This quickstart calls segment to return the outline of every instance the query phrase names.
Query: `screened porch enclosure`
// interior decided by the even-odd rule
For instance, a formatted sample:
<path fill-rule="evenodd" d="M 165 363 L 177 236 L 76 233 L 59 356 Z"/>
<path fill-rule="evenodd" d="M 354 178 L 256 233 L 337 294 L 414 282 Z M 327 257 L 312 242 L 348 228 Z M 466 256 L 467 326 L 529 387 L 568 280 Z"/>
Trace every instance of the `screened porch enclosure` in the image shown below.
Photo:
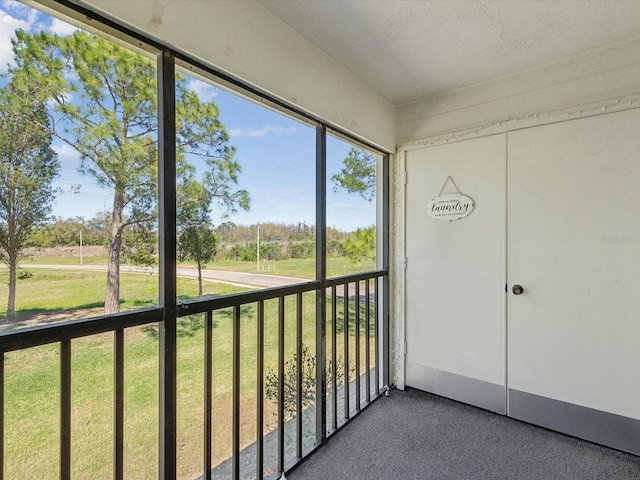
<path fill-rule="evenodd" d="M 0 3 L 0 121 L 0 152 L 37 124 L 44 152 L 60 166 L 49 194 L 37 198 L 50 217 L 33 226 L 16 274 L 0 268 L 0 478 L 216 479 L 367 479 L 640 479 L 640 368 L 639 231 L 640 1 L 592 2 L 505 1 L 267 0 L 5 0 Z M 473 203 L 470 214 L 451 222 L 429 216 L 429 206 L 449 195 Z M 10 176 L 0 175 L 0 241 L 4 236 L 2 185 Z"/>
<path fill-rule="evenodd" d="M 90 143 L 102 132 L 125 125 L 104 149 L 118 151 L 124 177 L 118 177 L 98 159 L 103 143 L 85 152 L 80 168 L 96 176 L 99 187 L 114 181 L 113 209 L 121 208 L 122 232 L 137 211 L 148 214 L 128 238 L 123 232 L 115 312 L 101 313 L 113 292 L 103 286 L 119 253 L 110 254 L 108 267 L 87 255 L 89 236 L 85 229 L 84 259 L 80 243 L 80 265 L 30 263 L 18 297 L 18 320 L 9 319 L 0 333 L 0 473 L 1 478 L 278 478 L 323 444 L 356 415 L 390 388 L 388 235 L 389 155 L 332 124 L 283 102 L 173 48 L 128 29 L 73 2 L 37 2 L 33 11 L 14 2 L 7 5 L 7 18 L 22 19 L 21 39 L 7 55 L 22 58 L 7 70 L 17 78 L 25 64 L 35 61 L 44 74 L 36 78 L 43 93 L 52 77 L 69 88 L 48 103 L 53 138 L 79 150 L 85 140 L 73 137 L 90 123 L 105 119 Z M 333 178 L 342 175 L 342 160 L 350 155 L 368 162 L 366 195 L 338 192 Z M 187 254 L 186 234 L 201 227 L 217 235 L 218 257 L 208 262 Z M 97 89 L 79 69 L 95 60 L 83 52 L 108 51 Z M 53 62 L 31 57 L 25 44 L 41 41 Z M 63 163 L 62 177 L 70 177 L 65 165 L 78 158 L 54 143 Z M 86 183 L 80 185 L 74 204 L 92 203 Z M 139 267 L 135 262 L 144 251 L 157 261 Z M 71 303 L 45 297 L 46 290 L 57 290 L 59 297 L 70 298 Z M 142 152 L 142 160 L 133 166 L 125 152 Z M 91 46 L 82 52 L 66 49 L 65 42 Z M 215 207 L 193 205 L 200 194 Z M 263 137 L 270 138 L 271 158 L 264 153 Z M 45 278 L 44 288 L 23 283 Z M 139 100 L 127 96 L 127 89 L 138 89 Z M 247 122 L 257 118 L 266 123 L 261 129 Z M 201 275 L 198 294 L 194 288 L 195 272 Z M 104 215 L 115 231 L 117 217 Z M 54 16 L 39 12 L 43 4 Z M 352 261 L 347 249 L 357 250 Z"/>

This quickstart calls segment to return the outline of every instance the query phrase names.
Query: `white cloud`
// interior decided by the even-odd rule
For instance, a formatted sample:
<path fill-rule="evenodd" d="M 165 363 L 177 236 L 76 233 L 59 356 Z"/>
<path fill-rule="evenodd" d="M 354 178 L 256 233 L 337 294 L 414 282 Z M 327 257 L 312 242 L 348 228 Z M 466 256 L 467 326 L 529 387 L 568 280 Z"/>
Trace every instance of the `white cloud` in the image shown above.
<path fill-rule="evenodd" d="M 33 24 L 26 19 L 20 19 L 15 17 L 11 15 L 5 11 L 0 10 L 0 21 L 6 25 L 14 31 L 17 29 L 30 30 Z"/>
<path fill-rule="evenodd" d="M 7 64 L 13 64 L 13 54 L 11 40 L 15 35 L 15 30 L 22 29 L 29 32 L 33 24 L 27 20 L 16 18 L 5 11 L 0 9 L 0 71 L 5 72 Z M 8 2 L 4 2 L 2 5 L 3 9 L 5 8 Z"/>
<path fill-rule="evenodd" d="M 258 128 L 242 128 L 230 129 L 229 132 L 230 137 L 235 138 L 246 138 L 261 139 L 270 134 L 279 137 L 292 134 L 296 132 L 296 127 L 292 126 L 286 128 L 281 126 L 268 125 Z"/>
<path fill-rule="evenodd" d="M 7 64 L 13 64 L 13 56 L 11 40 L 15 35 L 15 31 L 19 29 L 29 32 L 41 30 L 61 35 L 71 35 L 77 28 L 56 18 L 50 17 L 34 9 L 14 0 L 2 0 L 0 3 L 0 72 L 6 71 Z"/>
<path fill-rule="evenodd" d="M 63 98 L 66 103 L 73 103 L 74 97 L 72 92 L 67 91 L 60 94 L 60 97 Z M 55 100 L 51 99 L 46 102 L 46 103 L 49 108 L 53 110 L 58 106 L 58 104 Z M 68 78 L 73 76 L 69 75 L 65 75 L 65 78 L 72 80 L 75 79 L 75 75 L 73 78 Z"/>
<path fill-rule="evenodd" d="M 219 91 L 215 86 L 209 84 L 194 78 L 189 80 L 186 86 L 188 90 L 194 93 L 199 97 L 201 101 L 206 102 L 211 102 L 218 95 Z"/>
<path fill-rule="evenodd" d="M 65 36 L 73 34 L 78 28 L 74 26 L 56 18 L 51 18 L 50 24 L 43 29 L 50 33 L 57 34 L 61 36 Z"/>
<path fill-rule="evenodd" d="M 63 170 L 71 168 L 75 171 L 78 167 L 80 163 L 80 156 L 79 152 L 67 144 L 55 144 L 51 147 L 57 154 Z"/>
<path fill-rule="evenodd" d="M 1 5 L 1 10 L 21 19 L 20 21 L 26 22 L 26 26 L 19 26 L 19 28 L 23 28 L 30 31 L 35 23 L 40 12 L 22 3 L 15 0 L 2 0 Z"/>

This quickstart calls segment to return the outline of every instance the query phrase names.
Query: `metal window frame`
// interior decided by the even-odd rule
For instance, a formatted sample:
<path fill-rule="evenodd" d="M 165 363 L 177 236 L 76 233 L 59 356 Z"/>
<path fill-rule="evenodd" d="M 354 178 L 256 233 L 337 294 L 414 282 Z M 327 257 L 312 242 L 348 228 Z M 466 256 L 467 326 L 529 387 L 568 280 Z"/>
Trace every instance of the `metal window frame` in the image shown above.
<path fill-rule="evenodd" d="M 327 287 L 332 291 L 332 354 L 335 363 L 335 291 L 337 285 L 347 290 L 354 281 L 359 291 L 360 281 L 375 279 L 375 299 L 379 297 L 380 283 L 382 283 L 382 316 L 378 315 L 378 304 L 376 300 L 376 318 L 382 319 L 382 325 L 375 324 L 377 339 L 378 327 L 382 328 L 382 363 L 378 357 L 379 347 L 376 340 L 376 393 L 381 376 L 385 389 L 390 386 L 389 367 L 389 155 L 377 147 L 322 119 L 282 101 L 259 89 L 190 56 L 186 53 L 138 32 L 71 0 L 26 0 L 28 4 L 58 16 L 65 16 L 75 24 L 120 42 L 129 48 L 156 56 L 158 68 L 159 215 L 160 267 L 159 279 L 160 307 L 69 322 L 65 324 L 24 329 L 16 332 L 0 332 L 0 415 L 4 408 L 4 352 L 59 342 L 61 350 L 61 449 L 60 478 L 70 478 L 71 339 L 106 332 L 114 332 L 114 380 L 114 478 L 123 478 L 124 328 L 158 322 L 160 327 L 160 396 L 159 425 L 160 445 L 158 475 L 161 480 L 175 478 L 177 465 L 177 318 L 194 313 L 207 313 L 207 324 L 211 323 L 212 311 L 226 307 L 234 307 L 234 346 L 239 346 L 240 305 L 254 301 L 259 303 L 259 315 L 263 315 L 264 299 L 280 298 L 280 335 L 283 335 L 284 297 L 302 291 L 316 291 L 316 443 L 314 449 L 327 441 L 326 335 L 327 315 L 326 297 Z M 313 125 L 316 129 L 316 280 L 297 285 L 178 304 L 176 285 L 176 133 L 175 92 L 177 67 L 184 68 L 226 87 L 234 93 L 256 101 L 283 114 Z M 378 183 L 382 188 L 382 217 L 383 269 L 362 274 L 328 279 L 326 261 L 326 179 L 326 140 L 328 132 L 382 156 L 383 178 Z M 238 477 L 239 419 L 234 420 L 234 478 Z M 205 431 L 211 431 L 210 404 L 211 378 L 206 383 L 205 404 L 209 410 L 205 423 Z M 337 426 L 335 365 L 333 371 L 333 433 L 343 425 Z M 234 399 L 238 397 L 239 353 L 236 349 L 234 360 Z M 4 462 L 4 429 L 0 424 L 0 476 Z M 280 450 L 277 469 L 283 474 L 288 470 L 284 463 L 284 452 Z M 348 402 L 348 382 L 345 383 L 346 397 L 345 418 L 352 418 Z M 284 362 L 283 353 L 279 353 L 279 374 L 283 374 Z M 204 447 L 205 452 L 211 451 L 211 439 L 207 438 Z M 258 356 L 258 369 L 264 369 L 263 358 Z M 260 470 L 263 458 L 261 450 L 258 454 Z M 204 469 L 210 468 L 210 460 L 205 459 Z M 263 328 L 264 317 L 259 319 L 259 329 Z M 359 400 L 360 380 L 358 376 L 357 396 Z M 297 446 L 298 455 L 302 455 L 302 445 Z M 282 415 L 283 401 L 281 396 L 279 410 Z M 345 309 L 350 303 L 345 295 Z M 357 401 L 356 414 L 361 409 Z M 211 374 L 208 362 L 207 377 Z M 279 430 L 283 428 L 281 415 Z M 210 360 L 210 350 L 205 356 Z M 348 323 L 348 309 L 345 318 Z"/>

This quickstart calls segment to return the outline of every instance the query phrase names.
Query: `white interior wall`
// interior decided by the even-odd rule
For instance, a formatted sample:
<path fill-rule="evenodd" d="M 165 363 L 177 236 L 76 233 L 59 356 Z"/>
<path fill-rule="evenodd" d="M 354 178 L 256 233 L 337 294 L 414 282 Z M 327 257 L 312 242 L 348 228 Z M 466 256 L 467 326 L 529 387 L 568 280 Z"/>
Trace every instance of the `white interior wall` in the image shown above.
<path fill-rule="evenodd" d="M 397 179 L 402 179 L 405 171 L 405 158 L 412 150 L 536 126 L 615 111 L 640 107 L 640 41 L 636 40 L 617 43 L 573 57 L 488 82 L 402 106 L 398 110 L 398 151 L 396 157 L 395 174 Z M 405 275 L 403 264 L 405 257 L 407 211 L 406 185 L 401 181 L 396 183 L 393 212 L 396 220 L 393 225 L 394 276 L 401 280 Z M 395 382 L 400 388 L 404 388 L 405 374 L 403 362 L 406 345 L 405 339 L 406 285 L 400 280 L 392 301 L 396 330 L 396 349 L 394 361 L 397 366 Z"/>
<path fill-rule="evenodd" d="M 195 57 L 206 63 L 318 117 L 390 152 L 396 151 L 396 111 L 394 106 L 367 86 L 331 57 L 324 53 L 261 6 L 252 1 L 79 0 L 82 5 Z"/>

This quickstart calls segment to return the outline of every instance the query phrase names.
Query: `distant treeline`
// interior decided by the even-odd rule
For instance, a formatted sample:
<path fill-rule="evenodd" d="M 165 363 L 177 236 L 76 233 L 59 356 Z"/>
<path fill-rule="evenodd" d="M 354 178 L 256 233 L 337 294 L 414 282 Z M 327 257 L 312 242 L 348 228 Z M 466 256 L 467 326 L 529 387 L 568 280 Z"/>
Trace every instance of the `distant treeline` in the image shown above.
<path fill-rule="evenodd" d="M 260 256 L 263 261 L 297 258 L 307 258 L 315 256 L 315 225 L 309 225 L 303 222 L 293 224 L 277 223 L 262 223 L 258 225 L 237 225 L 232 222 L 225 222 L 213 228 L 218 241 L 216 258 L 240 261 L 257 261 L 258 228 L 259 228 Z M 100 214 L 88 220 L 82 217 L 67 219 L 56 217 L 43 227 L 33 232 L 30 243 L 33 247 L 46 248 L 79 246 L 81 231 L 83 245 L 108 246 L 110 235 L 109 214 Z M 327 255 L 332 256 L 350 256 L 350 246 L 358 235 L 358 232 L 346 232 L 331 227 L 327 228 Z M 137 232 L 133 230 L 125 234 L 124 243 L 130 247 L 124 251 L 139 250 L 142 243 L 154 246 L 157 242 L 157 234 L 153 232 Z M 374 231 L 373 227 L 364 230 Z"/>

